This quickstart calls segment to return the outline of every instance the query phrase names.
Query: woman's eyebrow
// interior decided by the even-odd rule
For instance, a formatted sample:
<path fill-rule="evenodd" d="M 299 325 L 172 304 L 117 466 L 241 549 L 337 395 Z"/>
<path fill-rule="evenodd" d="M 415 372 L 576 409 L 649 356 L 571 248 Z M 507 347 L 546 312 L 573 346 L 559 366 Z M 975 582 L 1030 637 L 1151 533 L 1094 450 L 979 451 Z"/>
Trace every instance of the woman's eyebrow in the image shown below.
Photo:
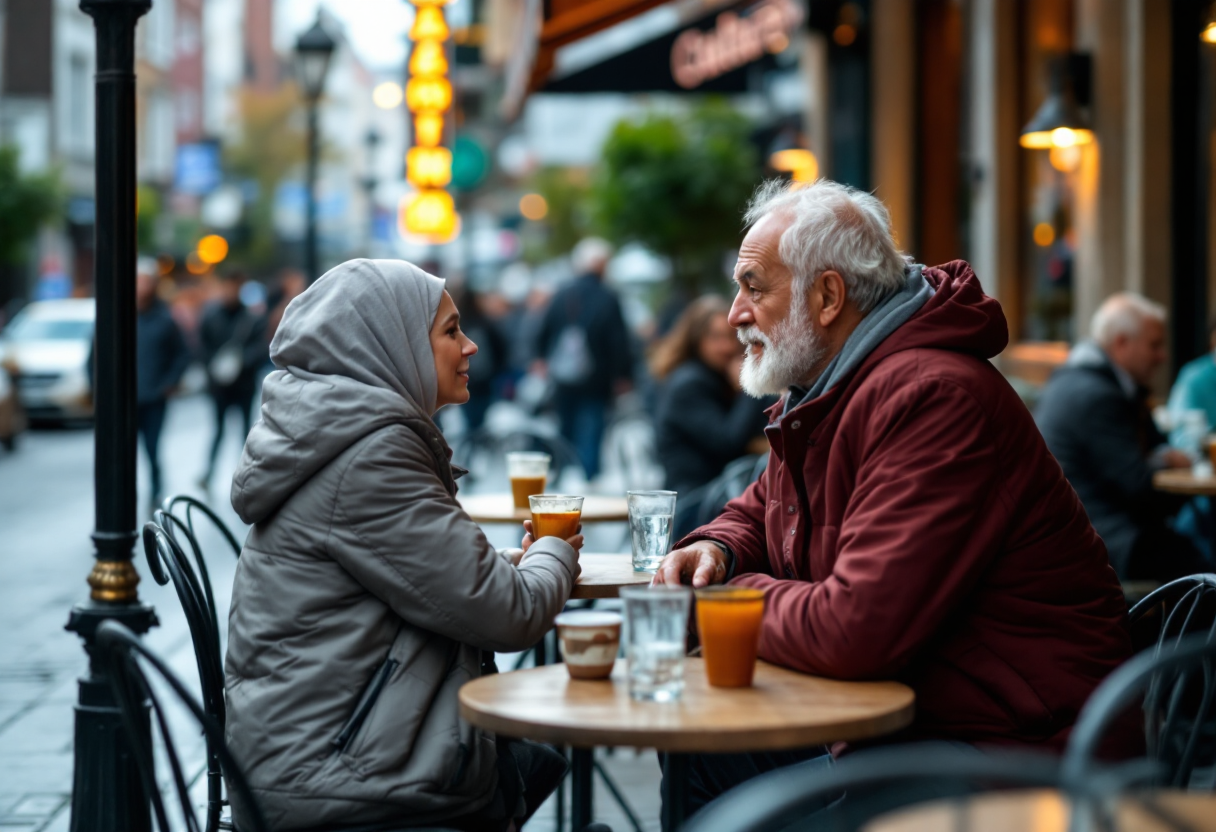
<path fill-rule="evenodd" d="M 458 312 L 452 312 L 444 319 L 443 326 L 446 327 L 454 323 L 458 323 L 460 319 L 460 316 Z"/>

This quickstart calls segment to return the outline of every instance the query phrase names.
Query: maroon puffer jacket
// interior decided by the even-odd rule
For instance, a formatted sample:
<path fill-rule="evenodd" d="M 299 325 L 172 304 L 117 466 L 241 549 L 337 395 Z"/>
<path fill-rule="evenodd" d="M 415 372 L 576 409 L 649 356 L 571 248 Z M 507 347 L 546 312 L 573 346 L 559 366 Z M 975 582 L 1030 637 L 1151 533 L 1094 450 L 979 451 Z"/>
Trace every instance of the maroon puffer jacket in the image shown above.
<path fill-rule="evenodd" d="M 766 430 L 773 449 L 766 474 L 716 520 L 683 540 L 720 539 L 737 555 L 734 584 L 766 589 L 767 603 L 760 653 L 768 662 L 840 679 L 900 679 L 917 693 L 917 715 L 910 736 L 1061 748 L 1082 704 L 1098 683 L 1131 654 L 1124 599 L 1102 543 L 1020 399 L 988 360 L 1007 345 L 1007 325 L 998 301 L 986 296 L 968 263 L 957 261 L 924 272 L 937 292 L 918 313 L 883 342 L 850 377 L 816 400 L 800 405 Z"/>

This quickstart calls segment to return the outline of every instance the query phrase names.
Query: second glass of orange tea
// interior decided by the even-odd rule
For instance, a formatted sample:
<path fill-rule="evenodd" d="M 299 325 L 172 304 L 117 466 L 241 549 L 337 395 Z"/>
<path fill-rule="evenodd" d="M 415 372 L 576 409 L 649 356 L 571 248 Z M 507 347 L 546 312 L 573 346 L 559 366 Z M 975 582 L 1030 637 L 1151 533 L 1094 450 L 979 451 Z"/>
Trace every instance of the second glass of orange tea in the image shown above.
<path fill-rule="evenodd" d="M 547 479 L 551 458 L 549 454 L 532 452 L 511 452 L 506 454 L 507 473 L 510 479 L 514 505 L 518 509 L 529 509 L 528 497 L 543 494 L 547 484 Z"/>
<path fill-rule="evenodd" d="M 580 496 L 564 495 L 542 495 L 528 496 L 532 517 L 533 538 L 537 539 L 548 536 L 558 537 L 564 540 L 578 534 L 581 518 L 581 512 L 584 498 Z"/>

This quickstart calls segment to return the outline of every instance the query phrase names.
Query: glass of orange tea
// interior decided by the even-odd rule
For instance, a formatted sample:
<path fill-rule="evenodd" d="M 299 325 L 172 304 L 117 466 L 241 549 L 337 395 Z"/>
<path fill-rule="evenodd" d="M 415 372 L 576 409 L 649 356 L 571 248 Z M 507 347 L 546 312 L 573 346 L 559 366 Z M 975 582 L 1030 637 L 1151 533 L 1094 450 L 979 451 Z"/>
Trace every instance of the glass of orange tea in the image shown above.
<path fill-rule="evenodd" d="M 510 479 L 515 509 L 529 509 L 529 496 L 544 494 L 547 483 L 547 479 L 551 458 L 549 454 L 533 452 L 511 452 L 506 454 L 507 471 Z"/>
<path fill-rule="evenodd" d="M 710 685 L 718 687 L 748 687 L 752 684 L 757 655 L 763 617 L 765 598 L 763 590 L 739 587 L 715 586 L 696 590 L 696 615 L 707 677 Z"/>
<path fill-rule="evenodd" d="M 584 498 L 580 496 L 562 495 L 542 495 L 528 496 L 532 517 L 533 539 L 550 536 L 565 540 L 578 534 L 581 521 L 581 512 Z"/>

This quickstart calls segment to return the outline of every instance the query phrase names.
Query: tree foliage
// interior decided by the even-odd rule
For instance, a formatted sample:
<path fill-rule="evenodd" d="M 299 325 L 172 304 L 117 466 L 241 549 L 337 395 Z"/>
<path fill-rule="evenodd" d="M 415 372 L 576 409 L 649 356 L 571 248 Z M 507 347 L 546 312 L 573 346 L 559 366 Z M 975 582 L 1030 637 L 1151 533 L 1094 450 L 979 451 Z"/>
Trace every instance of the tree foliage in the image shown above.
<path fill-rule="evenodd" d="M 251 89 L 244 89 L 238 96 L 238 116 L 241 126 L 240 139 L 224 148 L 224 168 L 230 177 L 256 183 L 256 196 L 246 209 L 243 232 L 234 243 L 232 258 L 254 268 L 273 266 L 277 259 L 277 237 L 274 226 L 274 212 L 277 189 L 284 180 L 305 162 L 307 154 L 305 131 L 301 127 L 302 111 L 300 94 L 294 84 L 285 84 L 272 92 L 262 92 Z"/>
<path fill-rule="evenodd" d="M 19 167 L 19 150 L 14 146 L 0 146 L 0 265 L 19 265 L 25 263 L 29 254 L 29 244 L 43 225 L 59 217 L 63 207 L 63 192 L 57 173 L 53 171 L 23 175 Z"/>
<path fill-rule="evenodd" d="M 609 238 L 618 243 L 635 241 L 671 259 L 675 278 L 693 292 L 720 279 L 722 252 L 737 246 L 742 236 L 742 214 L 749 197 L 762 176 L 757 150 L 749 141 L 749 122 L 723 102 L 711 99 L 686 116 L 650 115 L 639 121 L 618 122 L 604 145 L 602 162 L 591 191 L 595 219 Z"/>

